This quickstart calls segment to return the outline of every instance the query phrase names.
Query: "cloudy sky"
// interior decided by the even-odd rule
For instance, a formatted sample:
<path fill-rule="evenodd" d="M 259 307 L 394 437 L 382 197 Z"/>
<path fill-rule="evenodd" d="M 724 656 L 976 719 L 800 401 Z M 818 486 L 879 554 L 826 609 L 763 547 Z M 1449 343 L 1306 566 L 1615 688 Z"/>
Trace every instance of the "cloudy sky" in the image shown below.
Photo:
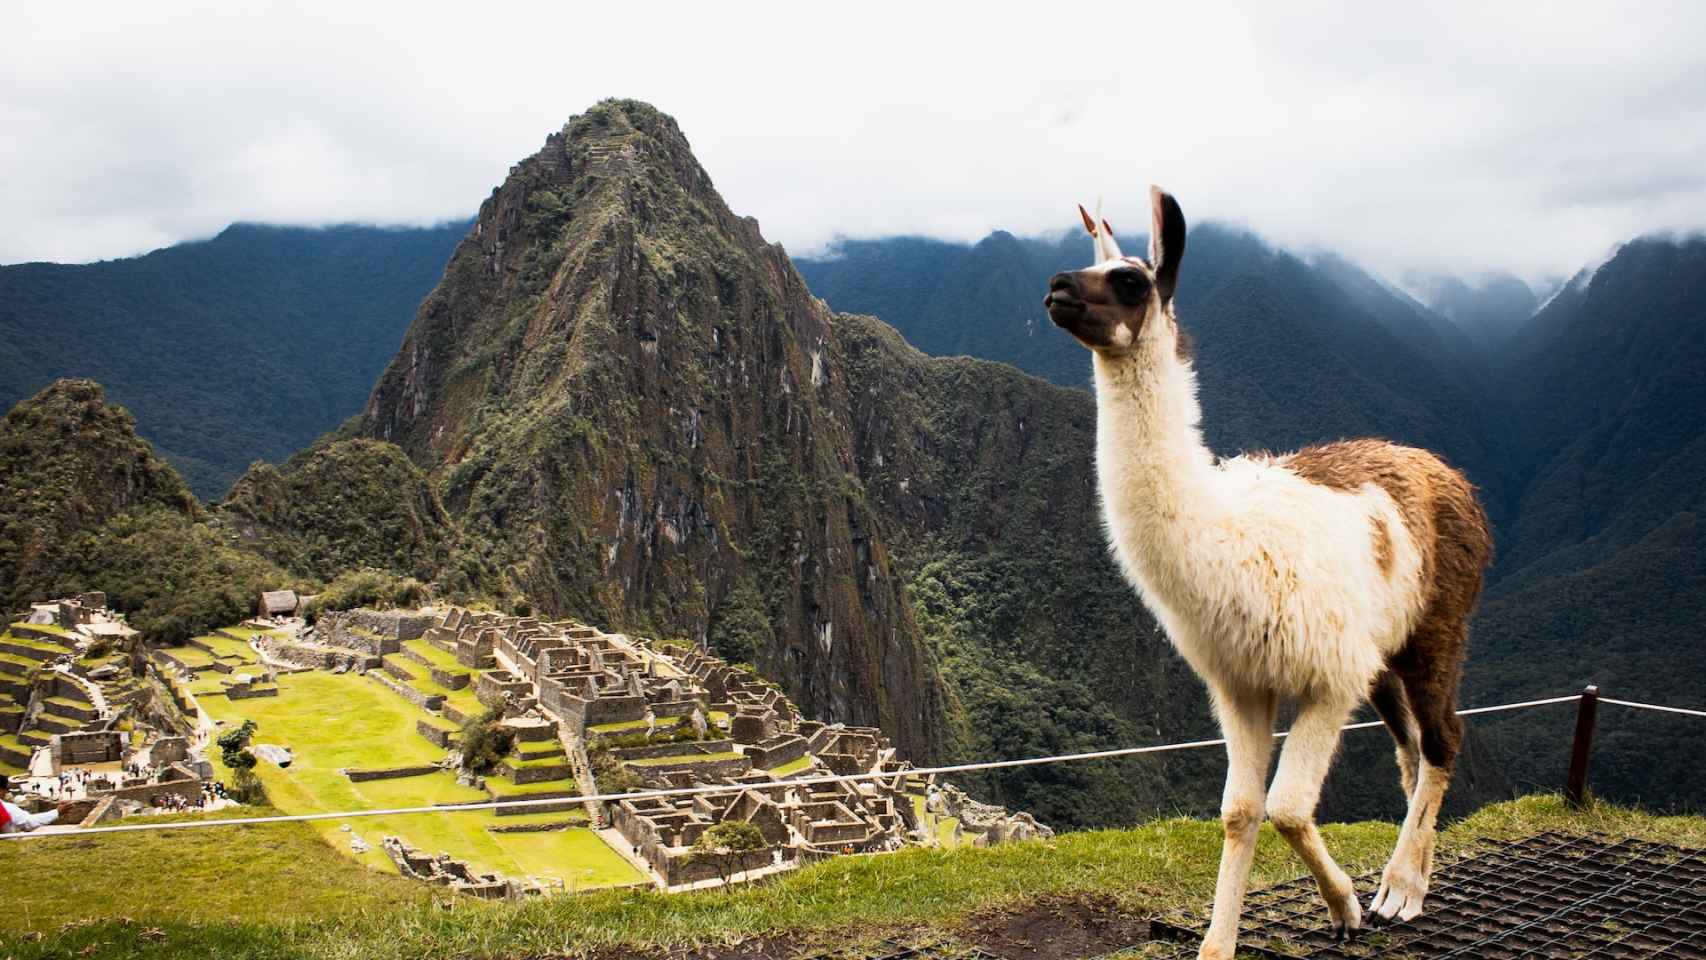
<path fill-rule="evenodd" d="M 1509 269 L 1530 278 L 1567 273 L 1633 234 L 1706 228 L 1706 3 L 1251 3 L 1248 10 L 1165 3 L 641 3 L 377 4 L 345 0 L 309 14 L 283 3 L 30 4 L 6 11 L 0 42 L 0 262 L 114 258 L 213 233 L 232 221 L 422 223 L 470 215 L 507 169 L 571 116 L 607 95 L 646 99 L 675 116 L 730 204 L 798 253 L 836 237 L 913 233 L 972 239 L 996 227 L 1029 234 L 1072 226 L 1074 202 L 1102 197 L 1117 228 L 1140 228 L 1149 181 L 1174 190 L 1190 218 L 1238 221 L 1293 249 L 1335 248 L 1381 271 Z"/>

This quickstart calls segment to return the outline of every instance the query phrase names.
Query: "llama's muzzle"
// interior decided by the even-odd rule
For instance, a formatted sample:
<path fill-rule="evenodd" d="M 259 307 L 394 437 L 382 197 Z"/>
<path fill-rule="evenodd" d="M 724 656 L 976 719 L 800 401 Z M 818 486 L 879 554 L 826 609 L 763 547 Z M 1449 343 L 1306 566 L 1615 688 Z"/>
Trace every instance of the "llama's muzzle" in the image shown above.
<path fill-rule="evenodd" d="M 1085 310 L 1085 302 L 1079 297 L 1073 275 L 1066 273 L 1058 273 L 1050 279 L 1048 295 L 1044 298 L 1044 306 L 1048 310 L 1051 320 L 1058 326 L 1066 327 L 1071 321 L 1081 318 Z"/>

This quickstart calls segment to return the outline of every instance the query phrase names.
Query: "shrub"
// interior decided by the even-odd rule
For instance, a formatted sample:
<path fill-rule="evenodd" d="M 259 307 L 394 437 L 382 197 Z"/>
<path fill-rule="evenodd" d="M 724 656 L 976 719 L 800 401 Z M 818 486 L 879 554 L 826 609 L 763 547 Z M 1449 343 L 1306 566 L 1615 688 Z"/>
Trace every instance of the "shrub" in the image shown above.
<path fill-rule="evenodd" d="M 458 745 L 460 763 L 464 769 L 477 774 L 489 773 L 510 752 L 514 744 L 514 732 L 500 725 L 503 716 L 501 707 L 491 707 L 480 715 L 469 720 L 461 729 Z"/>
<path fill-rule="evenodd" d="M 735 820 L 725 820 L 711 826 L 694 841 L 689 856 L 688 863 L 709 862 L 725 884 L 743 868 L 747 856 L 765 850 L 767 844 L 759 828 L 750 822 Z"/>
<path fill-rule="evenodd" d="M 346 610 L 362 607 L 385 608 L 416 607 L 428 599 L 427 587 L 413 577 L 400 577 L 371 567 L 340 573 L 315 599 L 306 614 L 307 622 L 314 623 L 323 610 Z"/>

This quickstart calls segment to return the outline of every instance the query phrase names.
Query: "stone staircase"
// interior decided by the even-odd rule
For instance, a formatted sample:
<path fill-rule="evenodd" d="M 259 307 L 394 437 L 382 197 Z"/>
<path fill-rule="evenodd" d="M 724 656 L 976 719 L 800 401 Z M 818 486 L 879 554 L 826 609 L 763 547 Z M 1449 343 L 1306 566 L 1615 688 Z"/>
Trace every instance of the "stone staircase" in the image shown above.
<path fill-rule="evenodd" d="M 596 795 L 599 791 L 583 741 L 568 723 L 560 721 L 557 727 L 559 741 L 571 764 L 574 778 L 583 795 Z M 608 823 L 605 807 L 601 802 L 589 800 L 584 802 L 589 824 L 594 830 L 604 829 Z"/>

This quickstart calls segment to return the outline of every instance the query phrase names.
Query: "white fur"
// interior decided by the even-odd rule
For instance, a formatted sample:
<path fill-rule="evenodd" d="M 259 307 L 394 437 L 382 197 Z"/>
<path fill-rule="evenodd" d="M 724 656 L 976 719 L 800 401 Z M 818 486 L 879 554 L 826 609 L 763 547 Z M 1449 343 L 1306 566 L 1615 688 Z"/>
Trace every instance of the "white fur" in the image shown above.
<path fill-rule="evenodd" d="M 1288 696 L 1359 700 L 1424 612 L 1421 555 L 1390 496 L 1377 485 L 1346 493 L 1304 480 L 1279 461 L 1239 457 L 1217 464 L 1201 440 L 1194 371 L 1173 356 L 1174 326 L 1169 318 L 1152 316 L 1131 355 L 1111 359 L 1097 353 L 1094 366 L 1098 403 L 1097 464 L 1105 523 L 1120 567 L 1196 672 L 1229 688 L 1272 691 Z M 1375 562 L 1374 517 L 1383 519 L 1394 553 L 1389 576 Z"/>
<path fill-rule="evenodd" d="M 1347 875 L 1331 860 L 1313 822 L 1314 809 L 1343 723 L 1423 614 L 1422 554 L 1390 496 L 1376 484 L 1344 492 L 1306 481 L 1279 459 L 1240 457 L 1218 463 L 1202 441 L 1194 370 L 1174 355 L 1178 329 L 1169 311 L 1156 302 L 1135 341 L 1094 353 L 1098 421 L 1096 459 L 1105 524 L 1119 565 L 1180 652 L 1208 685 L 1228 744 L 1229 770 L 1223 805 L 1226 835 L 1213 917 L 1201 956 L 1232 956 L 1258 825 L 1266 811 L 1312 871 L 1337 929 L 1355 931 L 1362 918 Z M 1419 910 L 1432 848 L 1431 822 L 1407 827 L 1391 877 L 1394 894 L 1379 906 L 1400 916 Z M 1275 704 L 1278 697 L 1297 697 L 1302 705 L 1265 806 L 1263 797 Z M 1376 557 L 1374 519 L 1383 520 L 1392 553 L 1390 571 L 1383 571 Z M 1424 768 L 1414 799 L 1439 787 Z M 1122 264 L 1106 261 L 1090 269 L 1103 272 Z"/>

